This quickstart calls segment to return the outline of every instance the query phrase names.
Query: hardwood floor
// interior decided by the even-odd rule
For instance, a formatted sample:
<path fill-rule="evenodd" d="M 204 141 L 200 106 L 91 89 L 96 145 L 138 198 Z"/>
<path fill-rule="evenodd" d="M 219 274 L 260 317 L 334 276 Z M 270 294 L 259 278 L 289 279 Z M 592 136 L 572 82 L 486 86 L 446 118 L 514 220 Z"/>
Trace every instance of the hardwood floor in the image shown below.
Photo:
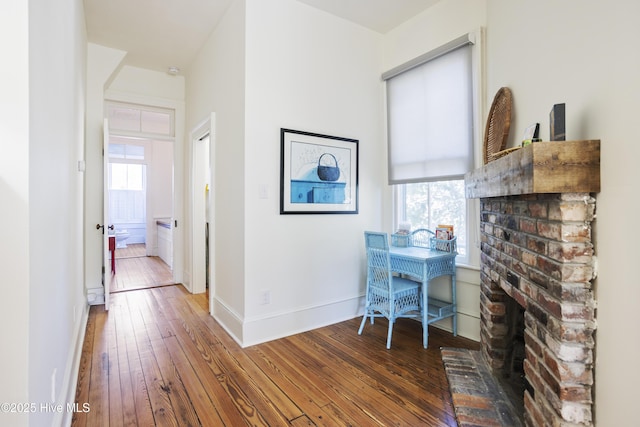
<path fill-rule="evenodd" d="M 116 249 L 116 274 L 111 274 L 110 291 L 117 292 L 173 284 L 173 275 L 168 265 L 160 258 L 156 256 L 146 256 L 145 244 L 129 244 L 126 248 Z"/>
<path fill-rule="evenodd" d="M 362 336 L 357 334 L 360 318 L 242 349 L 207 312 L 208 300 L 206 294 L 191 295 L 180 285 L 118 293 L 113 296 L 109 312 L 104 312 L 104 306 L 91 306 L 81 361 L 76 397 L 80 409 L 85 403 L 90 411 L 74 413 L 72 426 L 168 425 L 187 426 L 439 426 L 456 426 L 450 395 L 439 348 L 443 346 L 477 348 L 479 344 L 430 327 L 430 347 L 426 350 L 421 347 L 421 324 L 402 318 L 395 325 L 391 350 L 385 349 L 387 324 L 383 319 L 366 325 Z"/>

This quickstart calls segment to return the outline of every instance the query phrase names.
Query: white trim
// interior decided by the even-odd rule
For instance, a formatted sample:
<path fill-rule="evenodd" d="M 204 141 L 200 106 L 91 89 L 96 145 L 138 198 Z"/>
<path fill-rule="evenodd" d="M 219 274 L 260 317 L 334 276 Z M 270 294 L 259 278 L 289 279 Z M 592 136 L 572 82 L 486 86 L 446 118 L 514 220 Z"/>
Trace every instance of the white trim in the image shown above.
<path fill-rule="evenodd" d="M 210 311 L 212 316 L 234 340 L 238 345 L 243 346 L 242 339 L 243 321 L 241 316 L 222 300 L 218 298 L 210 291 Z"/>
<path fill-rule="evenodd" d="M 176 114 L 179 109 L 184 109 L 184 102 L 172 99 L 143 95 L 133 94 L 129 92 L 120 91 L 111 89 L 107 89 L 104 93 L 104 97 L 103 98 L 105 102 L 123 103 L 130 104 L 135 104 L 148 107 L 157 107 L 176 110 Z M 178 127 L 176 122 L 175 130 L 176 132 L 176 136 L 180 135 L 178 132 Z M 175 118 L 177 122 L 177 114 Z"/>
<path fill-rule="evenodd" d="M 174 140 L 175 136 L 175 117 L 176 109 L 174 108 L 161 107 L 150 105 L 126 102 L 105 99 L 105 105 L 104 109 L 108 118 L 109 113 L 109 107 L 137 109 L 141 112 L 145 111 L 149 112 L 162 113 L 169 115 L 170 119 L 169 128 L 170 126 L 169 133 L 159 133 L 145 132 L 141 130 L 137 131 L 129 131 L 115 128 L 111 128 L 110 132 L 115 135 L 131 136 L 141 136 L 150 139 L 167 139 Z"/>
<path fill-rule="evenodd" d="M 215 164 L 214 160 L 216 135 L 215 130 L 216 113 L 211 113 L 209 117 L 198 123 L 189 134 L 191 158 L 190 199 L 191 219 L 190 237 L 191 245 L 191 266 L 189 270 L 189 288 L 192 293 L 202 293 L 206 291 L 205 256 L 204 258 L 205 244 L 201 236 L 205 235 L 205 222 L 209 223 L 209 275 L 208 279 L 209 285 L 209 300 L 210 312 L 213 313 L 213 299 L 215 295 L 215 206 Z M 201 197 L 205 184 L 209 188 L 206 200 Z M 202 146 L 202 141 L 208 137 L 208 147 Z M 206 217 L 206 203 L 209 203 L 209 217 Z M 203 158 L 204 153 L 208 153 L 208 160 Z M 197 258 L 196 254 L 203 254 Z"/>
<path fill-rule="evenodd" d="M 90 305 L 82 305 L 83 310 L 79 318 L 79 322 L 75 325 L 74 341 L 71 347 L 72 351 L 68 352 L 68 359 L 65 368 L 65 373 L 58 400 L 54 406 L 62 405 L 63 411 L 56 411 L 51 425 L 70 426 L 72 421 L 73 412 L 67 410 L 67 405 L 75 403 L 77 385 L 80 369 L 80 364 L 88 320 Z M 84 404 L 89 402 L 77 402 L 82 410 Z"/>
<path fill-rule="evenodd" d="M 352 319 L 362 315 L 364 308 L 364 295 L 352 297 L 311 306 L 301 307 L 288 311 L 266 316 L 258 316 L 244 320 L 243 328 L 244 332 L 242 346 L 246 347 L 308 331 Z"/>

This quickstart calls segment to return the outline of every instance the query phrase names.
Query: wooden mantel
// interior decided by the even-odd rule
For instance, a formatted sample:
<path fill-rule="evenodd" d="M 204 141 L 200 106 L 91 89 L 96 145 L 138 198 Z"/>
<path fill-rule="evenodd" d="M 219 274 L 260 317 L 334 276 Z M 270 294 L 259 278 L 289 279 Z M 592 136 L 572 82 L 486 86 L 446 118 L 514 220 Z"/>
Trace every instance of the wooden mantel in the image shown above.
<path fill-rule="evenodd" d="M 465 175 L 465 189 L 467 198 L 482 198 L 542 193 L 573 193 L 577 192 L 596 193 L 600 191 L 600 140 L 577 140 L 568 141 L 537 142 L 512 152 Z"/>

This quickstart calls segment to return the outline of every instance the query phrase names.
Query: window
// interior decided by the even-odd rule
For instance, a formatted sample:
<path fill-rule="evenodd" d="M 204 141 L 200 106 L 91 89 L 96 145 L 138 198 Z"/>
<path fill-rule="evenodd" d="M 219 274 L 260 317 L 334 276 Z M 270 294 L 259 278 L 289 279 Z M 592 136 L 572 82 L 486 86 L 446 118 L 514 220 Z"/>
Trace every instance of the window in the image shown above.
<path fill-rule="evenodd" d="M 454 232 L 457 237 L 457 247 L 460 257 L 467 257 L 466 204 L 464 189 L 464 180 L 442 181 L 402 184 L 396 186 L 396 205 L 398 209 L 396 216 L 401 221 L 411 223 L 412 229 L 423 228 L 433 230 L 440 224 L 454 225 Z"/>
<path fill-rule="evenodd" d="M 109 186 L 109 190 L 132 190 L 139 191 L 144 190 L 144 165 L 140 164 L 110 163 Z"/>
<path fill-rule="evenodd" d="M 112 223 L 144 223 L 146 220 L 146 165 L 142 164 L 109 163 L 109 213 Z"/>
<path fill-rule="evenodd" d="M 141 145 L 112 143 L 109 147 L 109 166 L 108 175 L 109 207 L 110 223 L 144 223 L 146 219 L 146 165 L 141 162 L 145 160 L 145 147 Z"/>
<path fill-rule="evenodd" d="M 113 143 L 109 143 L 109 159 L 144 160 L 145 157 L 144 146 L 140 145 L 121 144 Z"/>
<path fill-rule="evenodd" d="M 440 224 L 452 224 L 458 240 L 459 262 L 470 264 L 469 224 L 467 220 L 469 207 L 464 192 L 464 174 L 474 168 L 474 142 L 476 133 L 474 101 L 477 97 L 474 92 L 473 34 L 469 34 L 382 75 L 387 87 L 389 182 L 394 187 L 395 227 L 401 222 L 409 222 L 413 229 L 424 227 L 433 230 Z"/>
<path fill-rule="evenodd" d="M 174 127 L 173 122 L 174 111 L 170 110 L 146 106 L 140 106 L 125 104 L 121 104 L 109 102 L 107 105 L 107 112 L 110 130 L 124 134 L 144 134 L 152 136 L 174 136 Z"/>

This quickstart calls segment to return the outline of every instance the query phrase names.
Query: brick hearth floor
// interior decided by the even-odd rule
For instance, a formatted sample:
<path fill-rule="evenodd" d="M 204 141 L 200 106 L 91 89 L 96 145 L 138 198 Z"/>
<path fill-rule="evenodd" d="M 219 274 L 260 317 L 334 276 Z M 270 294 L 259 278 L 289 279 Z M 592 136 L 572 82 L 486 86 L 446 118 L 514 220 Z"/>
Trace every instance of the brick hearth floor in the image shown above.
<path fill-rule="evenodd" d="M 492 374 L 480 351 L 451 348 L 442 348 L 441 353 L 450 388 L 453 403 L 459 427 L 482 427 L 497 426 L 519 427 L 523 425 L 508 397 Z"/>

